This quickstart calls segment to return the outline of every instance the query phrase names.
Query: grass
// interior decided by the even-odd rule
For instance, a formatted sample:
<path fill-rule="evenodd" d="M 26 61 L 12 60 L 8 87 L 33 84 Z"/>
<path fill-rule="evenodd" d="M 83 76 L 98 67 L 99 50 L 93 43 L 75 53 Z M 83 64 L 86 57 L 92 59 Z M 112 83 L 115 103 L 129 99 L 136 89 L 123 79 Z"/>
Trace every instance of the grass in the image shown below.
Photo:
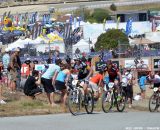
<path fill-rule="evenodd" d="M 6 98 L 7 104 L 5 105 L 0 105 L 0 117 L 13 116 L 33 115 L 37 115 L 50 114 L 64 113 L 69 112 L 67 107 L 64 107 L 64 106 L 60 104 L 57 106 L 53 108 L 48 105 L 48 103 L 47 98 L 45 94 L 40 95 L 36 100 L 32 100 L 24 95 L 20 92 L 17 92 L 17 94 L 10 94 L 8 93 L 8 89 L 5 88 L 3 96 Z M 124 111 L 148 111 L 148 100 L 152 92 L 150 89 L 147 89 L 147 95 L 145 100 L 141 101 L 134 101 L 133 104 L 133 109 L 129 109 L 126 107 L 127 109 Z M 96 105 L 94 109 L 94 111 L 102 111 L 101 104 L 101 100 L 99 100 Z M 136 85 L 134 88 L 134 95 L 140 91 L 138 87 Z M 59 96 L 56 96 L 55 101 L 57 101 L 59 100 Z M 83 108 L 82 111 L 85 111 Z M 117 109 L 112 109 L 115 110 Z"/>

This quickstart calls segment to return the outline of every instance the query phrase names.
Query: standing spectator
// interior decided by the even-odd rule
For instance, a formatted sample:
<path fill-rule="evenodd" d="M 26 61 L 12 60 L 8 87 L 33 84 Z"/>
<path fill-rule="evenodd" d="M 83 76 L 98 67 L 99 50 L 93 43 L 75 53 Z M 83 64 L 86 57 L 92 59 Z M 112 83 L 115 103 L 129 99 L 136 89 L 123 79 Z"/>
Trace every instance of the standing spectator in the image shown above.
<path fill-rule="evenodd" d="M 8 66 L 10 73 L 9 71 L 10 74 L 11 86 L 10 85 L 11 89 L 11 93 L 15 92 L 13 93 L 15 93 L 16 89 L 16 83 L 18 75 L 18 70 L 20 70 L 20 67 L 17 61 L 17 56 L 19 56 L 20 49 L 19 51 L 18 47 L 17 50 L 16 48 L 11 56 L 10 63 L 9 64 L 9 68 Z"/>
<path fill-rule="evenodd" d="M 10 61 L 10 58 L 9 51 L 6 47 L 5 52 L 4 56 L 3 54 L 2 60 L 4 68 L 4 71 L 8 72 L 7 71 L 8 65 Z"/>
<path fill-rule="evenodd" d="M 62 92 L 61 98 L 61 102 L 65 105 L 67 97 L 67 91 L 66 82 L 67 84 L 70 76 L 70 68 L 68 64 L 64 63 L 64 65 L 61 65 L 61 71 L 58 73 L 55 84 L 56 88 L 56 90 L 58 90 Z"/>
<path fill-rule="evenodd" d="M 47 95 L 49 102 L 52 107 L 56 106 L 56 104 L 54 102 L 54 93 L 55 89 L 54 89 L 53 85 L 55 82 L 55 78 L 56 80 L 57 74 L 58 74 L 60 70 L 60 66 L 58 66 L 62 63 L 61 62 L 57 62 L 57 66 L 56 64 L 50 64 L 49 67 L 42 76 L 41 81 L 44 87 L 44 89 Z"/>
<path fill-rule="evenodd" d="M 52 62 L 52 52 L 51 54 L 50 52 L 49 57 L 47 60 L 47 64 L 51 64 Z"/>
<path fill-rule="evenodd" d="M 145 83 L 146 85 L 147 78 L 145 74 L 142 74 L 142 75 L 139 80 L 139 84 L 141 91 L 141 95 L 142 99 L 145 99 L 145 94 L 146 88 Z"/>
<path fill-rule="evenodd" d="M 42 91 L 39 87 L 38 85 L 40 85 L 41 81 L 40 75 L 38 71 L 34 70 L 32 73 L 32 76 L 29 76 L 26 81 L 24 87 L 24 91 L 25 95 L 26 95 L 32 98 L 33 99 L 38 95 L 42 93 Z"/>
<path fill-rule="evenodd" d="M 92 46 L 90 50 L 91 52 L 95 52 L 94 48 Z"/>
<path fill-rule="evenodd" d="M 126 87 L 124 88 L 126 93 L 127 99 L 129 104 L 129 108 L 133 107 L 132 106 L 133 94 L 133 75 L 130 69 L 129 68 L 126 72 L 124 69 L 124 72 L 122 76 L 122 83 L 126 84 Z"/>
<path fill-rule="evenodd" d="M 17 80 L 16 84 L 18 89 L 20 89 L 21 75 L 21 66 L 20 53 L 20 48 L 17 48 L 18 52 L 16 53 L 18 53 L 17 57 L 17 61 L 19 68 L 17 68 L 18 76 L 17 75 Z"/>

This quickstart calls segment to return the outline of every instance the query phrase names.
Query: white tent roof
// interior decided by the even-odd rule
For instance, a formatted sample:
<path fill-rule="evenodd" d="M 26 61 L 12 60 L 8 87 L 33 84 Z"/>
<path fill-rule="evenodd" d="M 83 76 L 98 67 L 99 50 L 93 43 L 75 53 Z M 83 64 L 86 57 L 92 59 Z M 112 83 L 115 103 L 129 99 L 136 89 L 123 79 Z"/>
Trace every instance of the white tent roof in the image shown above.
<path fill-rule="evenodd" d="M 149 32 L 151 33 L 147 33 L 145 34 L 147 39 L 148 39 L 154 42 L 160 42 L 160 32 Z"/>
<path fill-rule="evenodd" d="M 24 40 L 19 39 L 13 43 L 9 44 L 7 49 L 11 50 L 18 47 L 23 48 L 24 48 Z"/>
<path fill-rule="evenodd" d="M 73 45 L 73 53 L 75 53 L 75 51 L 78 47 L 80 51 L 83 52 L 89 52 L 89 50 L 92 45 L 89 45 L 89 43 L 83 39 L 81 39 L 77 44 Z"/>

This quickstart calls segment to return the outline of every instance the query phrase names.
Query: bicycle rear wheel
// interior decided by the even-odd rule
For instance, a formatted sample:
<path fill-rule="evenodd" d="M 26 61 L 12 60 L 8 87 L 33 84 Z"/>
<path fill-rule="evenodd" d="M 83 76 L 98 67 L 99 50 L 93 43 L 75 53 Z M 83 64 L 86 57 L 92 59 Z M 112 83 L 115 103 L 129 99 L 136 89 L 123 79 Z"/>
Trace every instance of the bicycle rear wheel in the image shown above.
<path fill-rule="evenodd" d="M 155 112 L 158 107 L 157 103 L 158 105 L 158 98 L 156 94 L 155 93 L 150 97 L 149 102 L 149 111 L 151 112 Z"/>
<path fill-rule="evenodd" d="M 111 110 L 113 103 L 113 94 L 110 93 L 112 92 L 106 91 L 108 92 L 104 92 L 102 96 L 102 110 L 106 113 L 107 113 Z"/>
<path fill-rule="evenodd" d="M 88 114 L 92 114 L 94 107 L 94 103 L 93 92 L 90 91 L 86 94 L 85 95 L 84 99 L 85 105 L 85 109 Z"/>
<path fill-rule="evenodd" d="M 74 90 L 70 91 L 68 98 L 68 104 L 69 110 L 71 114 L 76 116 L 77 115 L 79 114 L 81 106 L 81 92 L 78 90 Z"/>

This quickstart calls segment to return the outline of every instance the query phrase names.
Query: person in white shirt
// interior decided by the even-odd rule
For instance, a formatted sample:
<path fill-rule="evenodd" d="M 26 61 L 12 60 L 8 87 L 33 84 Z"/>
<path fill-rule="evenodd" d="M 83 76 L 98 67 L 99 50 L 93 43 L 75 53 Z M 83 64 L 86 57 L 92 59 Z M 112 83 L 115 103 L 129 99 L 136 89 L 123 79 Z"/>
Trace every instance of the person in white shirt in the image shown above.
<path fill-rule="evenodd" d="M 122 76 L 122 85 L 123 83 L 125 87 L 124 88 L 124 89 L 126 93 L 127 99 L 129 103 L 129 108 L 133 107 L 132 106 L 133 94 L 133 75 L 130 69 L 126 70 L 124 70 L 124 72 Z"/>

